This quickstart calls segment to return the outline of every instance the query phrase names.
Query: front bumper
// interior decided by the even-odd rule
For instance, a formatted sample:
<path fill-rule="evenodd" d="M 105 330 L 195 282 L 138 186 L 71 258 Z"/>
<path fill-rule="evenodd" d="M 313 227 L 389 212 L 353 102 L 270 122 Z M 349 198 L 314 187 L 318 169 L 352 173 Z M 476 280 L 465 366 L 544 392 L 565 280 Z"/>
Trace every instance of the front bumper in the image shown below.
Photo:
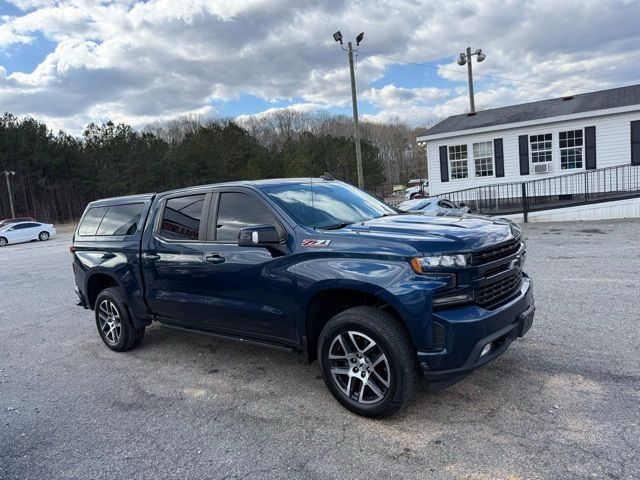
<path fill-rule="evenodd" d="M 476 369 L 501 355 L 515 339 L 527 333 L 532 323 L 535 310 L 531 279 L 525 274 L 518 294 L 496 308 L 488 309 L 473 305 L 443 310 L 434 312 L 433 320 L 444 327 L 446 340 L 444 349 L 436 352 L 418 351 L 418 359 L 424 375 L 432 389 L 440 389 L 455 383 Z"/>

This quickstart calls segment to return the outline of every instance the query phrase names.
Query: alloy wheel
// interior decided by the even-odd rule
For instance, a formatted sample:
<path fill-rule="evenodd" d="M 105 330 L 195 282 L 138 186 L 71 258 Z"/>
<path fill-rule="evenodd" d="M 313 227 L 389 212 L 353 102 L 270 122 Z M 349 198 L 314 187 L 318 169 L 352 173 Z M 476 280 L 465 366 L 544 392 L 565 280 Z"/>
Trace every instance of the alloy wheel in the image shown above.
<path fill-rule="evenodd" d="M 388 360 L 382 348 L 370 337 L 364 333 L 352 330 L 340 333 L 335 337 L 330 346 L 328 359 L 331 376 L 344 395 L 356 402 L 369 405 L 377 403 L 383 400 L 389 390 L 391 382 L 391 373 Z"/>
<path fill-rule="evenodd" d="M 122 330 L 122 326 L 120 314 L 115 304 L 106 298 L 100 303 L 98 312 L 99 326 L 107 342 L 112 345 L 116 345 L 119 341 Z"/>
<path fill-rule="evenodd" d="M 7 240 L 4 238 L 0 238 L 0 247 L 3 247 L 7 245 Z"/>
<path fill-rule="evenodd" d="M 46 232 L 41 232 L 39 236 L 40 240 L 44 241 L 49 239 L 49 234 Z"/>

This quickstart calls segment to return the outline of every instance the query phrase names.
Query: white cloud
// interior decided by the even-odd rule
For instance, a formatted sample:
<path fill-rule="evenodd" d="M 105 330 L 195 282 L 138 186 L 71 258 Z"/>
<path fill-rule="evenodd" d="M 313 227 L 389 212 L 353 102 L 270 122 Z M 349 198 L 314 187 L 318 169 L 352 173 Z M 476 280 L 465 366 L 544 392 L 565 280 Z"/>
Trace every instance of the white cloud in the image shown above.
<path fill-rule="evenodd" d="M 128 0 L 102 1 L 74 0 L 11 0 L 23 13 L 0 19 L 0 57 L 14 45 L 37 42 L 40 36 L 56 43 L 56 47 L 33 71 L 8 73 L 0 65 L 0 103 L 2 110 L 33 115 L 78 133 L 88 121 L 110 119 L 140 126 L 150 121 L 190 114 L 214 115 L 217 102 L 233 101 L 246 93 L 271 101 L 290 101 L 298 108 L 349 107 L 350 91 L 346 56 L 331 39 L 331 34 L 341 28 L 346 40 L 365 30 L 357 72 L 360 99 L 374 105 L 376 113 L 365 118 L 381 121 L 400 119 L 418 125 L 468 109 L 465 69 L 455 65 L 454 56 L 468 46 L 484 48 L 488 60 L 474 66 L 475 73 L 564 85 L 591 90 L 640 81 L 635 63 L 628 60 L 640 54 L 640 31 L 637 27 L 640 3 L 614 0 L 605 5 L 595 0 L 562 2 L 539 0 L 524 3 L 513 0 L 420 1 L 378 0 L 364 3 L 332 0 L 310 4 L 292 0 L 194 0 L 189 2 L 159 0 L 137 3 Z M 573 89 L 476 77 L 477 106 L 487 108 L 564 94 Z M 430 64 L 449 57 L 453 62 L 442 64 L 461 73 L 439 70 L 439 84 L 407 88 L 398 80 L 384 82 L 393 62 L 368 55 L 379 55 Z"/>
<path fill-rule="evenodd" d="M 384 108 L 392 108 L 405 106 L 409 103 L 415 103 L 422 104 L 445 99 L 450 95 L 448 90 L 433 87 L 417 88 L 408 88 L 398 87 L 392 83 L 378 89 L 374 88 L 369 89 L 364 92 L 361 97 L 377 106 Z"/>

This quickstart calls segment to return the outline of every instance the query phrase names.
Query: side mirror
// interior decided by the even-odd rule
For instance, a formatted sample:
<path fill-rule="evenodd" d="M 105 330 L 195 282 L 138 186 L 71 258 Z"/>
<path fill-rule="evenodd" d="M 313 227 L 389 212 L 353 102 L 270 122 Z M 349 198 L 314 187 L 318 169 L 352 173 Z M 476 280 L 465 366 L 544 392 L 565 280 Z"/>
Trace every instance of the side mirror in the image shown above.
<path fill-rule="evenodd" d="M 459 205 L 460 207 L 464 207 L 467 205 L 463 202 L 460 202 Z"/>
<path fill-rule="evenodd" d="M 243 228 L 239 230 L 238 241 L 238 245 L 247 247 L 251 246 L 258 247 L 264 247 L 275 246 L 280 243 L 280 236 L 275 226 L 274 225 L 263 225 L 257 225 Z"/>

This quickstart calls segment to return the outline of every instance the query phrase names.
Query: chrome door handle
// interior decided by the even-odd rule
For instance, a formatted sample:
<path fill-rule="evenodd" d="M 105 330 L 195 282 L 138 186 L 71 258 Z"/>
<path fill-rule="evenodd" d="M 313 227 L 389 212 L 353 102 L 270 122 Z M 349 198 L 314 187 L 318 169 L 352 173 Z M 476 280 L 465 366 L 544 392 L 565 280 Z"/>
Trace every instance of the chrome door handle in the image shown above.
<path fill-rule="evenodd" d="M 216 264 L 220 264 L 225 262 L 225 258 L 219 254 L 217 253 L 212 253 L 205 255 L 205 261 L 211 263 Z"/>
<path fill-rule="evenodd" d="M 151 262 L 159 260 L 161 258 L 160 255 L 151 253 L 145 253 L 144 255 L 144 259 Z"/>

